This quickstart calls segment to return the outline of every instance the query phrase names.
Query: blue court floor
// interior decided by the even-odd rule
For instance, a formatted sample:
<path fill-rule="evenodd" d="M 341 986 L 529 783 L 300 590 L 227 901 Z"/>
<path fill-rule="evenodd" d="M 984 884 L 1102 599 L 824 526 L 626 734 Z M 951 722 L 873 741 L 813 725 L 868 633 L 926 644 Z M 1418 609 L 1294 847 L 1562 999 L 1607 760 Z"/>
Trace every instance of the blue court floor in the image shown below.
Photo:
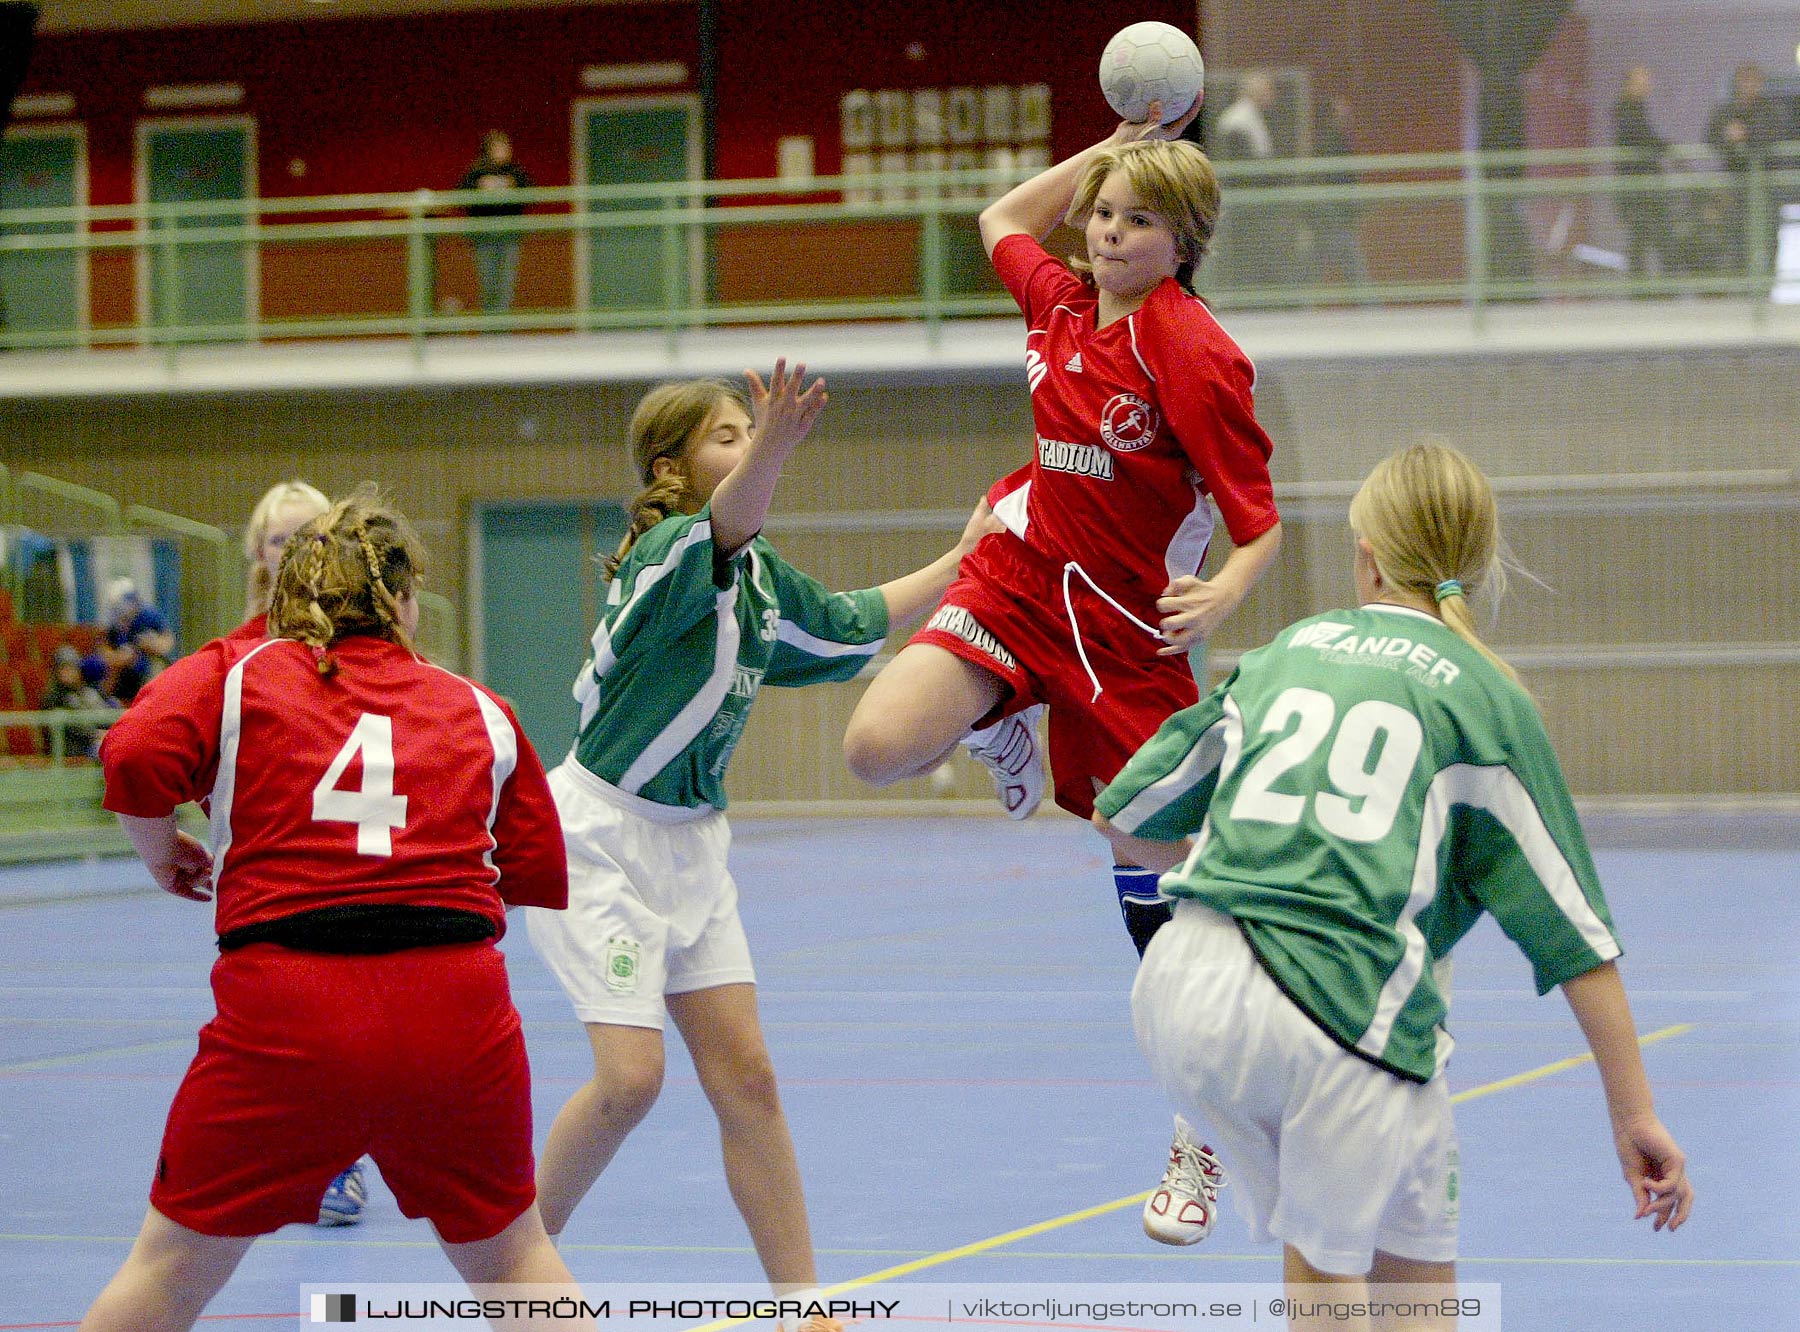
<path fill-rule="evenodd" d="M 1279 1281 L 1279 1250 L 1252 1244 L 1231 1206 L 1205 1245 L 1174 1251 L 1144 1239 L 1131 1203 L 1159 1177 L 1171 1121 L 1132 1041 L 1127 1000 L 1135 958 L 1119 924 L 1099 840 L 1071 818 L 1049 814 L 1019 826 L 997 819 L 741 821 L 734 854 L 767 1029 L 801 1160 L 823 1278 L 834 1283 L 894 1270 L 909 1282 L 1122 1282 L 1135 1286 Z M 1598 821 L 1591 831 L 1627 953 L 1623 964 L 1661 1114 L 1687 1150 L 1699 1197 L 1692 1222 L 1675 1237 L 1632 1221 L 1592 1063 L 1555 1067 L 1586 1049 L 1560 995 L 1534 997 L 1525 961 L 1488 921 L 1459 949 L 1453 1023 L 1463 1184 L 1461 1277 L 1501 1285 L 1507 1329 L 1800 1329 L 1800 933 L 1800 830 L 1791 818 Z M 0 1329 L 71 1327 L 123 1257 L 141 1216 L 165 1111 L 210 1009 L 210 909 L 153 893 L 136 862 L 115 861 L 0 870 Z M 593 1283 L 755 1282 L 760 1272 L 723 1182 L 714 1122 L 676 1042 L 662 1099 L 571 1222 L 563 1250 L 578 1278 Z M 293 1327 L 304 1283 L 452 1280 L 425 1224 L 405 1221 L 377 1180 L 367 1223 L 346 1232 L 292 1227 L 256 1245 L 202 1328 Z M 533 1063 L 539 1137 L 590 1066 L 586 1038 L 521 931 L 505 942 Z"/>

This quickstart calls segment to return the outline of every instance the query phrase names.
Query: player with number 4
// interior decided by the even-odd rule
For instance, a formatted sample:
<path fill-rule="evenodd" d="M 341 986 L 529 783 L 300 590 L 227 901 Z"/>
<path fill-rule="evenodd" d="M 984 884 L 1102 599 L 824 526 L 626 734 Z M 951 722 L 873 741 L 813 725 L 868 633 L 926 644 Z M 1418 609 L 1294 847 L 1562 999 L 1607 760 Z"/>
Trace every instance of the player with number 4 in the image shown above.
<path fill-rule="evenodd" d="M 1097 800 L 1095 821 L 1121 854 L 1158 869 L 1177 907 L 1146 952 L 1132 996 L 1138 1036 L 1158 1080 L 1180 1108 L 1212 1125 L 1254 1238 L 1284 1240 L 1289 1282 L 1424 1283 L 1454 1293 L 1459 1194 L 1457 1142 L 1446 1083 L 1450 950 L 1487 911 L 1531 961 L 1540 994 L 1560 985 L 1595 1057 L 1635 1213 L 1673 1231 L 1687 1219 L 1693 1194 L 1680 1149 L 1656 1116 L 1616 959 L 1621 951 L 1571 800 L 1533 700 L 1476 633 L 1466 598 L 1498 574 L 1498 517 L 1490 483 L 1466 457 L 1443 445 L 1413 445 L 1379 463 L 1350 505 L 1359 606 L 1303 620 L 1254 653 L 1209 697 L 1167 721 Z M 1452 1326 L 1453 1320 L 1399 1323 L 1407 1328 Z"/>
<path fill-rule="evenodd" d="M 561 909 L 568 889 L 558 820 L 541 764 L 505 703 L 481 686 L 425 662 L 412 651 L 423 552 L 401 517 L 362 491 L 302 527 L 286 545 L 275 582 L 266 638 L 217 639 L 152 680 L 103 743 L 106 796 L 159 887 L 180 898 L 212 902 L 221 955 L 211 973 L 217 1009 L 170 1110 L 144 1223 L 130 1256 L 80 1324 L 85 1332 L 179 1332 L 192 1326 L 258 1234 L 317 1218 L 326 1183 L 367 1152 L 408 1216 L 429 1218 L 451 1262 L 470 1283 L 553 1283 L 576 1293 L 535 1206 L 529 1074 L 521 1029 L 498 948 L 507 904 Z M 210 798 L 211 849 L 177 829 L 177 804 Z M 506 1326 L 551 1327 L 540 1318 Z"/>

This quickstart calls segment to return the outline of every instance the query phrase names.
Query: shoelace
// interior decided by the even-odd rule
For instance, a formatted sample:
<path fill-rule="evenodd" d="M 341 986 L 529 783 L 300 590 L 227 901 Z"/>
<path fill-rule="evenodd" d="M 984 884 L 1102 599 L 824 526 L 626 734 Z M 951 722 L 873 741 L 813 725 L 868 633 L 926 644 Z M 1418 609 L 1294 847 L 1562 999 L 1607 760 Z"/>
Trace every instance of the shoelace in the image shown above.
<path fill-rule="evenodd" d="M 1221 1164 L 1215 1155 L 1206 1147 L 1190 1141 L 1178 1141 L 1171 1149 L 1170 1164 L 1164 1178 L 1164 1186 L 1177 1188 L 1190 1196 L 1201 1197 L 1209 1203 L 1216 1201 L 1218 1190 L 1226 1185 Z"/>
<path fill-rule="evenodd" d="M 1070 574 L 1079 574 L 1094 592 L 1132 623 L 1159 641 L 1167 641 L 1162 632 L 1137 617 L 1106 592 L 1077 562 L 1071 560 L 1065 564 L 1063 571 L 1063 595 L 1067 617 L 1071 627 L 1080 660 L 1093 686 L 1093 692 L 1090 702 L 1097 701 L 1103 692 L 1103 688 L 1088 658 L 1073 605 L 1070 587 Z"/>

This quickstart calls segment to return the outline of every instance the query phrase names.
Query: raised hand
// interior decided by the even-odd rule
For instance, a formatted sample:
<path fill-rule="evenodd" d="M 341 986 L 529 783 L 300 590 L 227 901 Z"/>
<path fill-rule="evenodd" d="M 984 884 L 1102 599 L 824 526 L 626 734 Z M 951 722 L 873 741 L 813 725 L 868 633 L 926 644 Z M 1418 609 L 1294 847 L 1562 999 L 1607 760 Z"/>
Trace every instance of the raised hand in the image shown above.
<path fill-rule="evenodd" d="M 817 378 L 802 390 L 800 386 L 805 374 L 805 364 L 797 363 L 790 375 L 783 358 L 778 359 L 767 385 L 753 369 L 744 371 L 751 401 L 753 439 L 765 450 L 773 449 L 785 454 L 805 438 L 828 400 L 823 377 Z"/>
<path fill-rule="evenodd" d="M 1184 115 L 1166 125 L 1161 123 L 1162 103 L 1155 100 L 1149 105 L 1144 122 L 1121 122 L 1111 138 L 1113 144 L 1122 144 L 1150 139 L 1173 140 L 1178 138 L 1200 113 L 1203 97 L 1202 93 Z"/>

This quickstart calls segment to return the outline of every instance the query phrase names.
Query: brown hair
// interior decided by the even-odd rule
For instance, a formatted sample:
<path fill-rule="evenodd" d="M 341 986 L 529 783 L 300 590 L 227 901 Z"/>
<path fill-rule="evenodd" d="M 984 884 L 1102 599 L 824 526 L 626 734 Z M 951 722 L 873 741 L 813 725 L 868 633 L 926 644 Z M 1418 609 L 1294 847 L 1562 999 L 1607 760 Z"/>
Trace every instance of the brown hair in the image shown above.
<path fill-rule="evenodd" d="M 1221 201 L 1218 179 L 1207 156 L 1193 143 L 1182 140 L 1143 140 L 1112 148 L 1095 157 L 1079 180 L 1067 212 L 1068 224 L 1084 229 L 1106 178 L 1118 170 L 1142 206 L 1158 213 L 1172 228 L 1178 249 L 1177 282 L 1192 293 L 1195 272 L 1208 249 L 1219 217 Z M 1092 268 L 1085 256 L 1070 260 L 1070 267 L 1086 276 Z"/>
<path fill-rule="evenodd" d="M 1491 582 L 1497 598 L 1505 589 L 1497 506 L 1490 482 L 1472 461 L 1456 449 L 1440 443 L 1420 443 L 1399 450 L 1378 463 L 1352 500 L 1349 519 L 1356 534 L 1369 542 L 1377 569 L 1386 582 L 1435 602 L 1440 619 L 1517 684 L 1516 671 L 1489 648 L 1478 635 L 1466 597 Z M 1438 598 L 1437 590 L 1447 581 L 1461 586 Z"/>
<path fill-rule="evenodd" d="M 300 529 L 288 544 L 279 567 L 269 614 L 270 636 L 295 639 L 315 648 L 321 676 L 329 679 L 337 669 L 326 650 L 344 638 L 360 635 L 384 638 L 411 649 L 413 644 L 401 618 L 400 601 L 413 593 L 423 574 L 423 547 L 403 516 L 387 504 L 373 487 L 364 486 Z"/>
<path fill-rule="evenodd" d="M 749 412 L 749 406 L 739 390 L 724 381 L 707 379 L 661 384 L 647 393 L 637 406 L 628 427 L 628 444 L 634 465 L 645 487 L 629 505 L 630 527 L 616 552 L 602 562 L 606 577 L 613 578 L 638 538 L 673 513 L 698 513 L 702 502 L 693 485 L 686 463 L 687 451 L 724 402 L 732 402 Z M 675 465 L 658 478 L 654 464 L 661 458 L 670 458 Z"/>

